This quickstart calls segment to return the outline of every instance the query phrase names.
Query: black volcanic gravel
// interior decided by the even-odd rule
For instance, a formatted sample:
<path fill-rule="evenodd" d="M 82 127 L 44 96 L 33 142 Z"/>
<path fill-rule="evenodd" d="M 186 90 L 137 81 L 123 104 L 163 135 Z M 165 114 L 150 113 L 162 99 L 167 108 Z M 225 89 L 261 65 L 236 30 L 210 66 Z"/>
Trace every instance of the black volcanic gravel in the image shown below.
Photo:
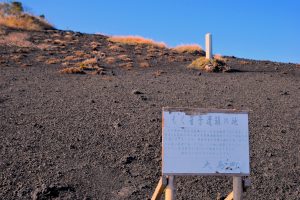
<path fill-rule="evenodd" d="M 76 50 L 89 51 L 88 42 L 101 41 L 100 50 L 108 54 L 106 37 L 98 35 L 90 35 L 71 33 L 79 42 L 54 50 L 54 54 L 34 48 L 21 48 L 13 46 L 0 46 L 1 63 L 0 68 L 0 199 L 150 199 L 161 173 L 161 111 L 163 106 L 184 107 L 249 109 L 251 172 L 250 178 L 252 185 L 244 195 L 245 199 L 251 200 L 272 199 L 286 199 L 295 200 L 300 198 L 300 107 L 300 65 L 248 60 L 228 57 L 228 65 L 236 71 L 232 73 L 206 73 L 185 69 L 190 61 L 168 62 L 168 54 L 164 60 L 157 61 L 153 58 L 151 67 L 145 69 L 136 67 L 129 71 L 115 66 L 105 65 L 106 75 L 97 75 L 61 74 L 57 71 L 63 68 L 60 63 L 51 65 L 35 60 L 40 55 L 59 58 L 62 50 L 71 55 Z M 177 199 L 217 199 L 217 192 L 224 196 L 231 191 L 232 181 L 230 177 L 198 177 L 177 177 Z M 30 32 L 32 43 L 39 44 L 43 39 L 54 38 L 67 33 L 62 31 L 49 31 L 45 32 Z M 21 62 L 14 62 L 12 55 L 26 54 Z M 129 55 L 134 54 L 132 46 L 124 46 Z M 186 54 L 189 59 L 198 57 Z M 31 66 L 20 66 L 29 62 Z M 20 48 L 27 51 L 20 53 Z M 163 73 L 157 75 L 158 70 Z"/>

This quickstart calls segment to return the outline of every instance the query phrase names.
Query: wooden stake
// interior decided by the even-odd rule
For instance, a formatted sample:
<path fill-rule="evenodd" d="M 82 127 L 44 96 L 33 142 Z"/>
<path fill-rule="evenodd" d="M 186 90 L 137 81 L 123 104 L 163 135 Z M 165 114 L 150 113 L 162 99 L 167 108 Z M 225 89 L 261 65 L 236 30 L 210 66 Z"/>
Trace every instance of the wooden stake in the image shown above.
<path fill-rule="evenodd" d="M 206 59 L 212 59 L 212 35 L 209 33 L 208 32 L 205 36 L 206 48 Z"/>
<path fill-rule="evenodd" d="M 167 179 L 164 175 L 163 177 L 161 177 L 156 188 L 152 197 L 151 200 L 157 200 L 161 199 L 161 197 L 163 193 L 165 188 L 166 188 L 167 184 Z"/>
<path fill-rule="evenodd" d="M 242 194 L 243 188 L 242 181 L 242 177 L 234 176 L 233 179 L 233 199 L 236 200 L 242 200 Z"/>
<path fill-rule="evenodd" d="M 165 200 L 174 200 L 176 199 L 176 195 L 175 180 L 174 176 L 168 176 L 168 184 L 165 190 Z"/>
<path fill-rule="evenodd" d="M 223 200 L 233 200 L 233 192 L 230 192 L 226 198 Z"/>

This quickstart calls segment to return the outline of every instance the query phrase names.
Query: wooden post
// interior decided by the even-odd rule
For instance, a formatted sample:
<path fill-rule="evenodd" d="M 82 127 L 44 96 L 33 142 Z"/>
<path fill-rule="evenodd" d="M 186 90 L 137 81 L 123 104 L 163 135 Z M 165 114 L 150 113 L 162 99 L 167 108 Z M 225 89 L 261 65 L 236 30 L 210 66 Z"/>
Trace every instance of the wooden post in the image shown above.
<path fill-rule="evenodd" d="M 236 176 L 234 176 L 233 179 L 233 199 L 236 200 L 242 200 L 243 185 L 242 184 L 242 177 Z"/>
<path fill-rule="evenodd" d="M 163 175 L 160 179 L 158 184 L 152 197 L 151 200 L 157 200 L 161 199 L 161 197 L 164 191 L 166 186 L 167 186 L 167 178 L 164 176 Z"/>
<path fill-rule="evenodd" d="M 206 48 L 206 59 L 212 59 L 212 37 L 211 33 L 207 33 L 205 36 Z"/>
<path fill-rule="evenodd" d="M 176 194 L 175 181 L 175 177 L 173 176 L 168 176 L 168 184 L 165 190 L 165 200 L 175 200 L 176 198 Z"/>
<path fill-rule="evenodd" d="M 233 192 L 230 192 L 226 198 L 223 200 L 233 200 Z"/>

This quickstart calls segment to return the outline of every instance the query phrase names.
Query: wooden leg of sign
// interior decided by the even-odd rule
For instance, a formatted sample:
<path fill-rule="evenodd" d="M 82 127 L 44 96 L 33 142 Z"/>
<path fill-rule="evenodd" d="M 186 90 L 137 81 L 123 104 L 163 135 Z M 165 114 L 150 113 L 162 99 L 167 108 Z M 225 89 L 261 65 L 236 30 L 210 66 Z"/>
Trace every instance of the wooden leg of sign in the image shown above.
<path fill-rule="evenodd" d="M 161 199 L 161 197 L 167 185 L 167 178 L 164 176 L 163 175 L 160 179 L 158 184 L 152 197 L 151 200 L 157 200 Z"/>
<path fill-rule="evenodd" d="M 243 185 L 242 184 L 242 177 L 234 176 L 233 179 L 233 199 L 236 200 L 242 200 Z"/>
<path fill-rule="evenodd" d="M 176 198 L 176 192 L 174 176 L 168 176 L 168 184 L 165 190 L 165 200 L 175 200 Z"/>
<path fill-rule="evenodd" d="M 229 193 L 228 196 L 223 200 L 233 200 L 233 192 Z"/>

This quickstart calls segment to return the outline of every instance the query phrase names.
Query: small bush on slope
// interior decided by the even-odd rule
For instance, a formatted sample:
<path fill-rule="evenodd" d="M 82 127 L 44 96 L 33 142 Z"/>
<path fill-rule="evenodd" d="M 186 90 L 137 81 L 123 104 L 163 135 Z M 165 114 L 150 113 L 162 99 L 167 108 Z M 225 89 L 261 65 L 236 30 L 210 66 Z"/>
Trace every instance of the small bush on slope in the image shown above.
<path fill-rule="evenodd" d="M 173 48 L 173 50 L 174 50 L 180 53 L 186 53 L 184 52 L 193 53 L 199 53 L 204 52 L 201 46 L 197 44 L 185 44 L 183 45 L 179 45 Z"/>
<path fill-rule="evenodd" d="M 137 44 L 146 44 L 159 47 L 162 48 L 166 48 L 166 44 L 162 42 L 157 42 L 151 39 L 144 38 L 140 36 L 111 36 L 108 40 L 113 42 L 120 43 L 136 45 Z"/>
<path fill-rule="evenodd" d="M 193 69 L 197 69 L 202 70 L 208 72 L 225 72 L 229 70 L 229 68 L 226 64 L 224 60 L 214 58 L 210 60 L 205 58 L 206 57 L 200 57 L 194 61 L 187 67 Z"/>
<path fill-rule="evenodd" d="M 37 17 L 24 12 L 23 5 L 19 2 L 14 2 L 10 3 L 0 3 L 0 25 L 9 27 L 14 28 L 30 30 L 37 30 L 54 29 L 53 26 L 48 23 L 45 19 L 41 17 Z"/>

